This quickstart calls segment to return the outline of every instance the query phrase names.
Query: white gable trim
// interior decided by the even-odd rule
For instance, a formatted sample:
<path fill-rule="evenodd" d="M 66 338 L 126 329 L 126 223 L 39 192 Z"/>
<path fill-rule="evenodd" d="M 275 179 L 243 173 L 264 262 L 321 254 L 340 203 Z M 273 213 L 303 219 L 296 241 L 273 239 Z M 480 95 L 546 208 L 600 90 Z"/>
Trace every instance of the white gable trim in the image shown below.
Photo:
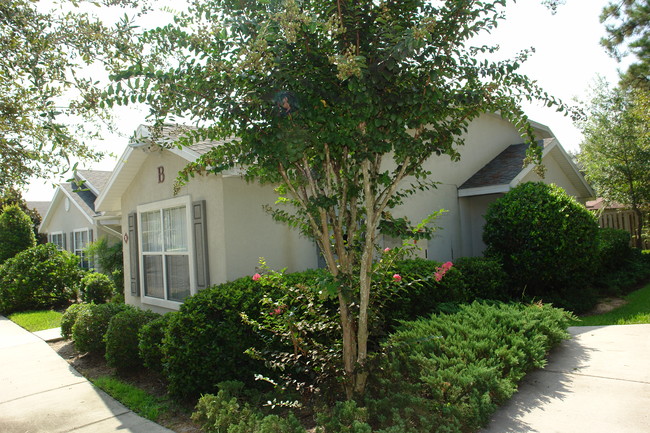
<path fill-rule="evenodd" d="M 483 187 L 479 187 L 460 189 L 458 191 L 458 197 L 465 197 L 485 195 L 501 193 L 507 193 L 511 189 L 510 185 L 506 184 L 499 185 L 494 185 Z"/>

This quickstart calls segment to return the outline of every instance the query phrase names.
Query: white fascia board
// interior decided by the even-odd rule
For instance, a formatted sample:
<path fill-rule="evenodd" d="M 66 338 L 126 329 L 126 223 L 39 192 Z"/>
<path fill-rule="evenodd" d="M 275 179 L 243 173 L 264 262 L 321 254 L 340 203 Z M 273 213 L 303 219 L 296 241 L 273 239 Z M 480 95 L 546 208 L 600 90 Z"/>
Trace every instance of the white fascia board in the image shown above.
<path fill-rule="evenodd" d="M 474 196 L 487 195 L 501 193 L 506 193 L 510 190 L 510 186 L 506 184 L 502 184 L 500 185 L 496 185 L 481 187 L 467 188 L 458 190 L 458 197 L 467 197 Z"/>
<path fill-rule="evenodd" d="M 83 188 L 87 188 L 91 191 L 97 196 L 99 195 L 99 192 L 96 187 L 89 182 L 82 174 L 77 171 L 75 173 L 75 177 L 78 177 L 79 179 L 82 183 L 80 186 Z"/>
<path fill-rule="evenodd" d="M 123 154 L 119 159 L 115 169 L 113 171 L 104 189 L 100 195 L 96 197 L 95 206 L 96 211 L 103 211 L 102 206 L 113 188 L 116 181 L 119 177 L 131 155 L 134 151 L 134 148 L 127 146 L 127 147 Z"/>
<path fill-rule="evenodd" d="M 46 229 L 52 214 L 54 213 L 54 208 L 57 207 L 58 203 L 61 199 L 62 193 L 63 188 L 59 185 L 56 189 L 53 198 L 49 207 L 44 217 L 43 218 L 39 227 L 39 233 L 47 233 Z"/>

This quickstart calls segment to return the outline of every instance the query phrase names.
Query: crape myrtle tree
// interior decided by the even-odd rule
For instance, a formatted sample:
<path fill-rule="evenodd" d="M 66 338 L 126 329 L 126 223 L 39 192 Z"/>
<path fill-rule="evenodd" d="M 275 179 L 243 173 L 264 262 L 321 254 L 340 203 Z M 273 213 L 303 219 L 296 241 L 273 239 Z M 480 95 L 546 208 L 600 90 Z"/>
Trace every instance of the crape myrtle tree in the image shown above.
<path fill-rule="evenodd" d="M 77 2 L 58 1 L 42 2 L 30 0 L 3 0 L 0 4 L 0 156 L 0 189 L 24 186 L 31 177 L 48 177 L 53 173 L 63 173 L 72 168 L 75 160 L 97 160 L 101 155 L 83 142 L 82 138 L 97 137 L 98 128 L 89 128 L 89 122 L 81 122 L 81 126 L 74 127 L 71 115 L 84 120 L 106 118 L 107 112 L 96 111 L 99 93 L 97 85 L 102 66 L 109 68 L 113 61 L 127 58 L 129 54 L 129 35 L 133 28 L 126 18 L 113 26 L 105 25 L 95 16 L 80 9 L 83 5 L 104 6 L 98 13 L 105 11 L 108 6 L 140 7 L 147 2 L 131 0 L 103 0 L 95 2 L 81 0 Z M 97 69 L 88 70 L 89 65 L 95 65 Z"/>
<path fill-rule="evenodd" d="M 108 102 L 148 101 L 157 125 L 181 115 L 197 125 L 176 142 L 185 146 L 202 139 L 225 140 L 180 173 L 180 183 L 199 173 L 217 173 L 239 166 L 247 179 L 278 186 L 279 202 L 268 210 L 274 218 L 295 227 L 316 241 L 331 273 L 330 294 L 338 298 L 343 347 L 344 386 L 348 399 L 363 394 L 368 378 L 369 312 L 380 228 L 406 239 L 430 238 L 432 228 L 424 224 L 412 226 L 403 218 L 394 218 L 389 211 L 411 193 L 430 185 L 435 176 L 422 166 L 432 156 L 446 155 L 455 161 L 468 124 L 484 112 L 497 112 L 514 123 L 531 142 L 534 136 L 519 103 L 535 99 L 564 111 L 564 107 L 516 70 L 529 54 L 526 50 L 512 60 L 488 61 L 497 48 L 469 44 L 477 34 L 491 31 L 502 17 L 506 1 L 467 1 L 289 0 L 279 1 L 196 0 L 168 26 L 141 34 L 141 59 L 113 75 L 114 84 L 105 95 Z M 529 157 L 538 161 L 542 150 L 532 145 Z M 156 67 L 165 57 L 169 67 Z"/>

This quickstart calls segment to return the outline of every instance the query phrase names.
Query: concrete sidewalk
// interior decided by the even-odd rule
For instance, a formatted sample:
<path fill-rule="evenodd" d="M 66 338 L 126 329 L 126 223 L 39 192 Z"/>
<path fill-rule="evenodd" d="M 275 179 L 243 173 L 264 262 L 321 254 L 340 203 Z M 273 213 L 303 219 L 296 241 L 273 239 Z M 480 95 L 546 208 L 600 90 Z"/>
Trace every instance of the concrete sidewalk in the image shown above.
<path fill-rule="evenodd" d="M 0 316 L 0 433 L 56 433 L 60 432 L 101 433 L 115 432 L 128 433 L 174 433 L 170 430 L 162 427 L 137 415 L 91 384 L 48 346 L 44 340 L 20 327 L 4 317 Z"/>
<path fill-rule="evenodd" d="M 481 433 L 635 433 L 650 432 L 650 325 L 625 325 L 600 327 L 569 327 L 572 337 L 551 353 L 548 365 L 543 369 L 532 372 L 521 383 L 518 391 L 507 404 L 499 409 L 486 429 Z"/>

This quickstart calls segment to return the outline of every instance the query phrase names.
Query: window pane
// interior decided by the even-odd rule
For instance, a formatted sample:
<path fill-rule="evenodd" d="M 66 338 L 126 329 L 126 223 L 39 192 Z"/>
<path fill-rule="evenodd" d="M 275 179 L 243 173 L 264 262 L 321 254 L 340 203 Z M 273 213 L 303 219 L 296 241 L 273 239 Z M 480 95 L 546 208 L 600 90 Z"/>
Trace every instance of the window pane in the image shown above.
<path fill-rule="evenodd" d="M 169 300 L 182 301 L 190 294 L 189 258 L 190 257 L 186 255 L 175 255 L 171 256 L 166 256 L 166 263 L 168 294 Z"/>
<path fill-rule="evenodd" d="M 160 211 L 153 211 L 151 212 L 145 212 L 141 214 L 142 234 L 142 244 L 143 252 L 158 252 L 162 251 L 161 238 L 161 220 Z"/>
<path fill-rule="evenodd" d="M 143 258 L 144 286 L 144 292 L 146 296 L 149 296 L 164 299 L 163 275 L 162 260 L 162 256 L 157 256 L 145 255 Z"/>
<path fill-rule="evenodd" d="M 171 208 L 163 210 L 164 231 L 165 245 L 165 251 L 172 252 L 183 252 L 187 251 L 187 236 L 186 209 L 183 205 L 182 207 Z"/>

